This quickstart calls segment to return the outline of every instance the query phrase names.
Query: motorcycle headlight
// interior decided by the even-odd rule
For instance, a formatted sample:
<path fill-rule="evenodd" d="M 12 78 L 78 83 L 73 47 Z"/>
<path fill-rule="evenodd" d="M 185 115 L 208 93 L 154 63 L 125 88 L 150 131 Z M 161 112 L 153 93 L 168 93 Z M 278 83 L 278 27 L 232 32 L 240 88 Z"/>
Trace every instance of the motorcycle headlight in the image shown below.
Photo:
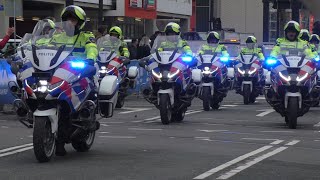
<path fill-rule="evenodd" d="M 255 67 L 253 70 L 249 70 L 248 74 L 249 73 L 251 75 L 257 71 L 257 69 Z"/>
<path fill-rule="evenodd" d="M 99 71 L 99 73 L 106 74 L 107 72 L 107 68 L 104 66 L 102 66 Z"/>
<path fill-rule="evenodd" d="M 152 75 L 159 79 L 163 78 L 162 77 L 162 74 L 160 73 L 158 73 L 153 70 L 152 71 Z"/>
<path fill-rule="evenodd" d="M 217 71 L 218 69 L 218 67 L 217 67 L 213 70 L 211 71 L 209 67 L 204 67 L 203 71 L 202 72 L 203 74 L 208 75 L 213 73 Z"/>
<path fill-rule="evenodd" d="M 57 89 L 63 85 L 64 81 L 61 81 L 59 82 L 48 86 L 48 91 L 51 92 Z"/>
<path fill-rule="evenodd" d="M 40 80 L 39 83 L 41 86 L 47 86 L 48 85 L 48 81 L 44 80 Z"/>
<path fill-rule="evenodd" d="M 304 80 L 308 77 L 308 75 L 310 74 L 306 73 L 302 76 L 298 76 L 296 79 L 296 81 L 300 82 Z"/>
<path fill-rule="evenodd" d="M 41 86 L 37 87 L 36 91 L 38 92 L 45 93 L 48 91 L 48 87 L 46 86 Z"/>
<path fill-rule="evenodd" d="M 243 70 L 240 68 L 238 68 L 238 72 L 243 75 L 245 74 L 245 70 Z"/>
<path fill-rule="evenodd" d="M 168 79 L 169 77 L 170 79 L 174 77 L 180 73 L 180 72 L 179 68 L 177 71 L 173 73 L 169 73 L 168 75 Z M 160 74 L 161 74 L 161 73 L 160 72 Z"/>
<path fill-rule="evenodd" d="M 279 76 L 284 80 L 288 82 L 291 81 L 291 77 L 290 76 L 286 76 L 281 73 L 283 72 L 279 72 Z"/>

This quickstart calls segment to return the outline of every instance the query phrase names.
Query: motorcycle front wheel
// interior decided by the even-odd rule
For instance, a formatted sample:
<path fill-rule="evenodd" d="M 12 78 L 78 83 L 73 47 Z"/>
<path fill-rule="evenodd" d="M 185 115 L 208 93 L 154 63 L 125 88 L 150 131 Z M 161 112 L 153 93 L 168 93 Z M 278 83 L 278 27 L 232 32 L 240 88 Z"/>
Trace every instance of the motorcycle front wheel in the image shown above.
<path fill-rule="evenodd" d="M 288 102 L 287 113 L 288 125 L 290 129 L 296 129 L 297 125 L 298 111 L 299 104 L 298 104 L 299 102 L 297 97 L 289 97 Z"/>
<path fill-rule="evenodd" d="M 211 94 L 211 90 L 210 87 L 203 87 L 202 93 L 203 107 L 204 111 L 209 111 L 210 109 Z"/>
<path fill-rule="evenodd" d="M 159 105 L 160 105 L 159 107 L 161 120 L 162 124 L 166 125 L 169 124 L 172 117 L 170 116 L 172 116 L 171 107 L 170 99 L 168 94 L 160 94 L 160 100 Z"/>
<path fill-rule="evenodd" d="M 50 161 L 53 155 L 55 148 L 55 137 L 54 133 L 52 133 L 51 123 L 49 118 L 47 117 L 35 117 L 34 120 L 33 142 L 34 152 L 36 159 L 40 162 L 46 162 Z"/>
<path fill-rule="evenodd" d="M 250 91 L 250 85 L 246 84 L 243 86 L 243 100 L 245 105 L 248 105 L 250 103 L 250 99 L 251 91 L 250 93 L 251 89 Z"/>

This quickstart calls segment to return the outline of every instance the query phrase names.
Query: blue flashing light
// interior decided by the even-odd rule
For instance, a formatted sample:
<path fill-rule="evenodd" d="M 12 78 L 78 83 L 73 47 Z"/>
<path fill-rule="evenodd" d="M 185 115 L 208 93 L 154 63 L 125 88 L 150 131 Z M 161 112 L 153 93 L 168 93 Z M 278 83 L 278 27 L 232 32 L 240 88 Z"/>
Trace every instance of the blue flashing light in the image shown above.
<path fill-rule="evenodd" d="M 81 61 L 75 61 L 71 62 L 71 67 L 77 69 L 83 69 L 85 67 L 85 63 Z"/>
<path fill-rule="evenodd" d="M 183 56 L 182 59 L 183 62 L 190 62 L 194 59 L 190 56 Z"/>
<path fill-rule="evenodd" d="M 273 57 L 270 57 L 266 60 L 266 64 L 269 65 L 273 65 L 277 63 L 277 59 Z"/>
<path fill-rule="evenodd" d="M 320 57 L 318 56 L 313 59 L 317 62 L 320 61 Z"/>
<path fill-rule="evenodd" d="M 229 57 L 227 56 L 222 56 L 221 58 L 220 56 L 220 60 L 223 62 L 228 62 L 229 61 Z"/>

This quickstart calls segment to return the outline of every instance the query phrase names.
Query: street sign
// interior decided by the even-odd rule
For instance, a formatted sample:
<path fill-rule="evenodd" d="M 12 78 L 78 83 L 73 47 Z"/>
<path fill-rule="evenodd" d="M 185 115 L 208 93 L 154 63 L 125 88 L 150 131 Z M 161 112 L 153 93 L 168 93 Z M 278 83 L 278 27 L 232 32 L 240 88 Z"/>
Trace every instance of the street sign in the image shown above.
<path fill-rule="evenodd" d="M 12 17 L 16 17 L 21 16 L 22 18 L 23 14 L 23 9 L 22 0 L 4 0 L 4 8 L 5 16 Z"/>

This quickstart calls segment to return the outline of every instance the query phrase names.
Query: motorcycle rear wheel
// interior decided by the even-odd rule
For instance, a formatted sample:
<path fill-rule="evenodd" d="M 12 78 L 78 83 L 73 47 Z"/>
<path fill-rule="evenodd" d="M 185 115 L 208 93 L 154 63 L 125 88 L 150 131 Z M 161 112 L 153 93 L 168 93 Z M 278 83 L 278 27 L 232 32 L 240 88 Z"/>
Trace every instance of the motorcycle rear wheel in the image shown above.
<path fill-rule="evenodd" d="M 95 138 L 95 131 L 91 132 L 89 132 L 87 136 L 83 139 L 72 141 L 72 145 L 75 150 L 79 152 L 85 152 L 89 151 L 90 147 L 91 148 Z"/>
<path fill-rule="evenodd" d="M 55 147 L 55 136 L 52 132 L 50 119 L 47 117 L 35 117 L 34 120 L 33 141 L 34 153 L 36 157 L 37 160 L 42 163 L 42 162 L 46 162 L 50 161 L 54 153 Z"/>

